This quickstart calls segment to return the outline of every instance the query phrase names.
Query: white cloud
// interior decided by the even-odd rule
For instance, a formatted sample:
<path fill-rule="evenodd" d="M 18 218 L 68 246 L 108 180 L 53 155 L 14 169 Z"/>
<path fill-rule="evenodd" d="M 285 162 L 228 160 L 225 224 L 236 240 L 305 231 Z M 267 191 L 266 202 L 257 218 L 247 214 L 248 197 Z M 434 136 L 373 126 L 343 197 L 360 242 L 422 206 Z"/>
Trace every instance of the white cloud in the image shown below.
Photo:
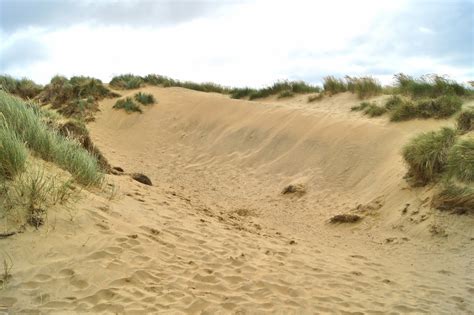
<path fill-rule="evenodd" d="M 384 82 L 389 81 L 387 71 L 413 73 L 438 72 L 447 74 L 458 79 L 466 79 L 472 72 L 443 64 L 443 60 L 429 56 L 409 57 L 390 51 L 380 54 L 379 45 L 394 40 L 383 36 L 394 35 L 389 23 L 380 23 L 384 16 L 391 16 L 410 7 L 407 1 L 368 1 L 296 1 L 292 2 L 268 1 L 259 1 L 232 6 L 232 10 L 222 10 L 220 15 L 203 17 L 179 24 L 164 27 L 100 26 L 85 23 L 53 31 L 34 29 L 15 33 L 0 44 L 0 52 L 25 36 L 33 36 L 45 46 L 49 52 L 47 57 L 25 67 L 7 67 L 2 70 L 16 76 L 27 76 L 45 84 L 54 74 L 96 76 L 108 82 L 114 74 L 129 73 L 141 74 L 158 73 L 181 79 L 199 81 L 214 81 L 222 84 L 242 86 L 246 85 L 257 86 L 269 84 L 275 80 L 285 78 L 318 81 L 323 74 L 346 74 L 353 75 L 374 74 Z M 420 27 L 419 32 L 426 32 L 428 28 Z"/>

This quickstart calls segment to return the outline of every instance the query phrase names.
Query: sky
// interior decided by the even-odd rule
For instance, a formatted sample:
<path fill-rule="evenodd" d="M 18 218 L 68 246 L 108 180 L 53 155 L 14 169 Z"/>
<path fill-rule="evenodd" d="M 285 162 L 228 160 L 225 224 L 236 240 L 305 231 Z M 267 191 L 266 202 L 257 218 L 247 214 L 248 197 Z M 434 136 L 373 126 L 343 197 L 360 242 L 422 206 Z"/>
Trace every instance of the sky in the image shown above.
<path fill-rule="evenodd" d="M 141 75 L 155 73 L 182 80 L 219 83 L 224 85 L 261 87 L 282 79 L 301 80 L 320 85 L 324 76 L 373 76 L 388 85 L 395 74 L 400 72 L 414 76 L 435 73 L 464 83 L 474 79 L 474 0 L 360 0 L 356 1 L 254 0 L 121 0 L 0 0 L 0 72 L 17 77 L 27 77 L 45 85 L 56 74 L 68 76 L 79 75 L 94 76 L 108 83 L 114 75 L 126 73 Z"/>

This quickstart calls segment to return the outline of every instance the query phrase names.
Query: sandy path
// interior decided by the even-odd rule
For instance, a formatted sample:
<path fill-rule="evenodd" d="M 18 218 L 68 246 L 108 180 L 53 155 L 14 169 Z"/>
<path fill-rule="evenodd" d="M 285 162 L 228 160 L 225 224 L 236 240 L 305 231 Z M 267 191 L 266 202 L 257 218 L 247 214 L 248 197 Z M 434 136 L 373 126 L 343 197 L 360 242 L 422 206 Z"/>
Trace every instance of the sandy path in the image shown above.
<path fill-rule="evenodd" d="M 398 153 L 401 146 L 414 132 L 436 128 L 444 122 L 412 122 L 401 125 L 388 124 L 384 119 L 367 119 L 347 110 L 358 101 L 347 94 L 309 105 L 301 98 L 283 102 L 272 100 L 260 103 L 229 100 L 223 96 L 178 89 L 147 88 L 160 102 L 140 115 L 128 115 L 110 109 L 114 101 L 104 101 L 101 113 L 91 129 L 95 141 L 113 164 L 149 175 L 156 186 L 147 187 L 123 177 L 110 177 L 120 187 L 121 197 L 112 201 L 101 195 L 86 193 L 72 222 L 67 212 L 59 211 L 50 216 L 50 229 L 15 236 L 6 243 L 16 265 L 8 289 L 1 291 L 0 304 L 14 310 L 125 313 L 279 313 L 283 314 L 350 313 L 384 314 L 388 313 L 469 314 L 474 305 L 473 218 L 453 217 L 427 209 L 423 202 L 425 191 L 416 193 L 403 183 L 404 168 Z M 364 220 L 353 226 L 331 226 L 326 221 L 334 214 L 350 211 L 361 203 Z M 302 197 L 281 196 L 282 188 L 291 183 L 305 183 L 308 192 Z M 429 227 L 435 224 L 445 229 L 447 237 L 430 235 Z M 400 212 L 410 202 L 407 215 Z"/>

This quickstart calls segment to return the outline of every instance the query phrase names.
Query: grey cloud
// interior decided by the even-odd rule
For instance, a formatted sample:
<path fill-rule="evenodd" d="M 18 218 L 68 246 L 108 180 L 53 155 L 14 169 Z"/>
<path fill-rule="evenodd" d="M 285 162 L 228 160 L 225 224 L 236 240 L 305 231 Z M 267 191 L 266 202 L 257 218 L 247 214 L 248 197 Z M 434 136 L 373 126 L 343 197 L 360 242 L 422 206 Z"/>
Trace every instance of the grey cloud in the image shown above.
<path fill-rule="evenodd" d="M 47 48 L 38 41 L 37 40 L 28 38 L 17 41 L 13 44 L 5 48 L 0 51 L 0 71 L 4 71 L 8 68 L 12 68 L 16 66 L 25 66 L 31 63 L 36 62 L 47 57 Z"/>
<path fill-rule="evenodd" d="M 222 7 L 235 3 L 226 1 L 191 1 L 187 0 L 169 1 L 136 0 L 120 1 L 103 0 L 95 1 L 46 0 L 0 0 L 0 28 L 8 33 L 30 26 L 36 26 L 50 28 L 69 26 L 74 24 L 88 22 L 103 25 L 115 24 L 122 25 L 145 26 L 164 26 L 178 23 L 215 13 Z"/>

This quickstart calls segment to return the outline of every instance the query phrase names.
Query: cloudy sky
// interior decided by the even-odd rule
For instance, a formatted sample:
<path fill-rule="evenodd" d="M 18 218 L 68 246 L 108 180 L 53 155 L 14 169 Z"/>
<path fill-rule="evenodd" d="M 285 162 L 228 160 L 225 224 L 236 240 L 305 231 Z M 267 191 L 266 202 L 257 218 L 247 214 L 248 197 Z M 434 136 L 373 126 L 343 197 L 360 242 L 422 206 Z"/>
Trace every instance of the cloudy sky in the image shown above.
<path fill-rule="evenodd" d="M 372 75 L 389 84 L 393 74 L 401 72 L 413 75 L 438 73 L 463 82 L 474 79 L 474 0 L 387 0 L 329 1 L 205 0 L 200 1 L 182 0 L 0 0 L 0 72 L 19 77 L 28 77 L 40 83 L 47 83 L 53 75 L 87 75 L 97 77 L 107 82 L 115 75 L 123 73 L 145 74 L 156 73 L 179 79 L 202 82 L 211 81 L 234 86 L 262 86 L 280 79 L 299 79 L 318 84 L 325 75 Z"/>

